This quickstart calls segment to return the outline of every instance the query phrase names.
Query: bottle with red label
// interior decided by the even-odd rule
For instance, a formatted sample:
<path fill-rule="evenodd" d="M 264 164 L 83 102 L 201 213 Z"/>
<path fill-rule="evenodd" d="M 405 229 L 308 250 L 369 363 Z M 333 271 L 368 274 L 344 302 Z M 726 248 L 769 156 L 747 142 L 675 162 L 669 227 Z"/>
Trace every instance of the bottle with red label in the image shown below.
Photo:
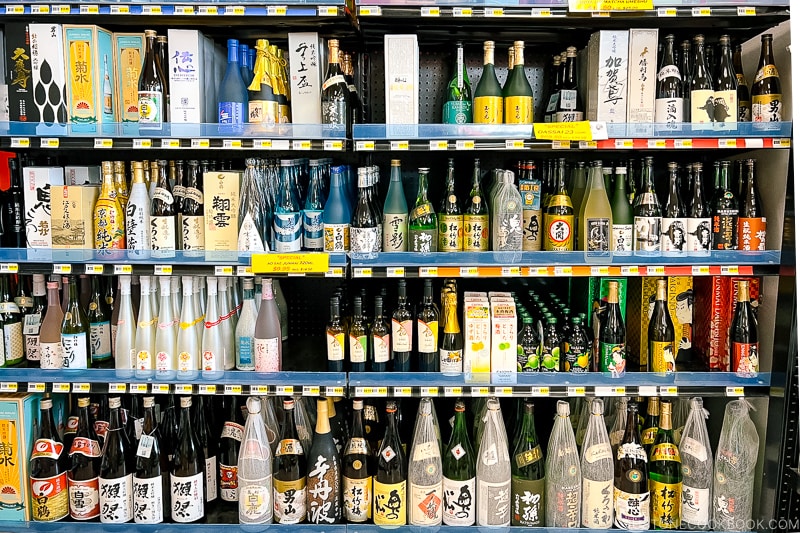
<path fill-rule="evenodd" d="M 739 250 L 752 251 L 757 250 L 761 251 L 766 250 L 766 242 L 767 220 L 764 214 L 756 177 L 755 160 L 749 158 L 745 163 L 745 180 L 742 192 L 741 204 L 737 227 L 737 246 Z"/>
<path fill-rule="evenodd" d="M 224 398 L 227 404 L 228 410 L 219 441 L 219 451 L 218 455 L 219 469 L 219 487 L 222 500 L 238 506 L 238 458 L 244 430 L 242 420 L 241 404 L 237 399 L 241 397 Z"/>
<path fill-rule="evenodd" d="M 99 479 L 101 460 L 101 450 L 99 442 L 89 415 L 89 397 L 78 398 L 78 427 L 69 454 L 71 462 L 71 469 L 67 477 L 67 482 L 69 494 L 69 507 L 71 519 L 81 521 L 95 520 L 100 516 Z"/>
<path fill-rule="evenodd" d="M 747 376 L 752 376 L 759 372 L 759 346 L 757 322 L 750 301 L 750 294 L 749 281 L 741 279 L 738 283 L 737 301 L 730 331 L 730 349 L 731 367 L 733 371 L 740 375 Z"/>
<path fill-rule="evenodd" d="M 32 502 L 32 519 L 36 521 L 49 522 L 61 520 L 69 514 L 69 499 L 67 485 L 67 474 L 70 465 L 68 453 L 64 451 L 64 446 L 59 437 L 53 416 L 51 399 L 47 398 L 41 401 L 40 410 L 40 436 L 34 444 L 29 464 Z"/>

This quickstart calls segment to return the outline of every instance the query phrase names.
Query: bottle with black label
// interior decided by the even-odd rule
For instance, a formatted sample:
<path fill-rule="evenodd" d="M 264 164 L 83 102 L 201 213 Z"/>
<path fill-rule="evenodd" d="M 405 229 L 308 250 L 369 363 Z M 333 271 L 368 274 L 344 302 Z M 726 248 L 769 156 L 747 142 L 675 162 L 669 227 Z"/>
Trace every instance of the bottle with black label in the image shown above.
<path fill-rule="evenodd" d="M 719 45 L 721 50 L 720 59 L 717 71 L 714 100 L 714 122 L 737 122 L 738 118 L 738 82 L 733 62 L 730 39 L 729 35 L 722 35 L 719 40 Z"/>
<path fill-rule="evenodd" d="M 539 527 L 544 525 L 545 496 L 545 485 L 544 458 L 534 424 L 534 402 L 526 401 L 524 405 L 524 412 L 521 425 L 517 433 L 511 459 L 511 497 L 512 507 L 511 526 Z"/>
<path fill-rule="evenodd" d="M 653 157 L 647 156 L 645 160 L 642 171 L 642 187 L 634 202 L 634 250 L 637 254 L 648 255 L 655 255 L 660 251 L 661 231 L 661 207 L 655 191 L 653 165 Z"/>
<path fill-rule="evenodd" d="M 578 89 L 577 49 L 571 45 L 566 52 L 566 65 L 564 69 L 564 74 L 558 94 L 558 100 L 555 112 L 553 116 L 553 122 L 576 122 L 584 120 L 584 109 Z"/>
<path fill-rule="evenodd" d="M 690 122 L 694 124 L 710 123 L 714 122 L 714 108 L 715 94 L 712 79 L 708 69 L 705 54 L 705 39 L 703 35 L 698 35 L 694 37 L 694 60 L 691 77 L 689 98 L 690 102 Z"/>
<path fill-rule="evenodd" d="M 319 398 L 317 402 L 317 416 L 316 429 L 308 456 L 307 471 L 307 514 L 308 522 L 314 524 L 335 524 L 340 523 L 342 515 L 342 498 L 341 481 L 342 467 L 339 454 L 333 440 L 328 412 L 328 402 L 326 398 Z"/>
<path fill-rule="evenodd" d="M 679 186 L 678 164 L 674 162 L 668 163 L 669 187 L 667 201 L 664 207 L 660 224 L 661 228 L 661 243 L 660 247 L 662 252 L 684 252 L 687 248 L 686 244 L 687 238 L 687 222 L 686 213 Z"/>
<path fill-rule="evenodd" d="M 192 407 L 192 397 L 180 397 L 180 419 L 177 442 L 171 464 L 170 485 L 171 517 L 174 522 L 181 523 L 190 523 L 205 521 L 205 458 L 203 454 L 203 450 L 197 437 L 191 413 Z"/>
<path fill-rule="evenodd" d="M 111 397 L 109 401 L 109 424 L 104 443 L 101 464 L 99 482 L 101 515 L 100 519 L 102 523 L 124 523 L 133 520 L 133 476 L 135 469 L 135 455 L 129 452 L 131 445 L 128 441 L 127 435 L 122 424 L 120 411 L 121 401 L 119 397 Z"/>
<path fill-rule="evenodd" d="M 737 81 L 737 90 L 738 122 L 749 122 L 751 119 L 751 103 L 750 94 L 747 82 L 743 72 L 742 63 L 742 44 L 737 44 L 733 56 L 733 63 Z"/>
<path fill-rule="evenodd" d="M 625 432 L 618 449 L 614 466 L 614 525 L 620 529 L 630 529 L 645 530 L 650 528 L 650 493 L 648 487 L 648 458 L 641 444 L 638 429 L 638 408 L 635 402 L 629 402 L 627 409 L 627 418 Z"/>
<path fill-rule="evenodd" d="M 719 187 L 712 202 L 712 234 L 714 250 L 731 250 L 736 249 L 736 242 L 739 212 L 739 201 L 730 184 L 730 161 L 722 161 L 721 166 Z"/>
<path fill-rule="evenodd" d="M 455 415 L 453 425 L 453 429 L 450 440 L 446 446 L 442 457 L 443 473 L 443 509 L 442 520 L 445 525 L 454 526 L 471 526 L 475 524 L 476 508 L 475 498 L 476 468 L 476 459 L 466 426 L 465 405 L 462 400 L 457 400 L 455 406 Z"/>
<path fill-rule="evenodd" d="M 163 450 L 161 439 L 156 421 L 154 396 L 147 396 L 143 398 L 144 408 L 144 417 L 141 429 L 141 434 L 136 451 L 136 468 L 133 480 L 134 491 L 133 512 L 135 522 L 141 524 L 155 524 L 162 523 L 169 514 L 171 506 L 169 496 L 170 492 L 169 467 L 166 454 Z"/>

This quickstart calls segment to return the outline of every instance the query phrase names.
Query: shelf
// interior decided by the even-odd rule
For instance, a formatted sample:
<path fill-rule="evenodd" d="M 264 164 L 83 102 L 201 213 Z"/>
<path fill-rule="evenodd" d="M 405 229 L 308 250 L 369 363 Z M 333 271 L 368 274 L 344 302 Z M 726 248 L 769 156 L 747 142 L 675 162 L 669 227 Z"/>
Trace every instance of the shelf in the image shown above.
<path fill-rule="evenodd" d="M 674 276 L 741 275 L 769 275 L 778 273 L 781 252 L 777 251 L 755 252 L 729 251 L 715 251 L 703 256 L 663 254 L 659 256 L 649 256 L 609 254 L 605 257 L 586 257 L 585 252 L 443 252 L 428 254 L 409 252 L 393 252 L 370 254 L 350 254 L 352 278 L 379 277 L 423 277 L 461 278 L 478 277 L 576 277 L 599 276 Z"/>
<path fill-rule="evenodd" d="M 762 395 L 767 394 L 772 374 L 761 373 L 751 378 L 744 378 L 732 373 L 712 372 L 680 372 L 673 374 L 662 374 L 639 372 L 630 372 L 620 378 L 614 378 L 602 373 L 571 374 L 565 373 L 536 373 L 468 374 L 448 375 L 440 373 L 349 373 L 349 389 L 351 397 L 479 397 L 483 396 L 520 397 L 641 396 L 690 396 L 700 394 L 704 396 L 725 396 Z"/>
<path fill-rule="evenodd" d="M 171 3 L 151 2 L 136 3 L 127 1 L 119 2 L 97 1 L 83 4 L 30 2 L 13 2 L 0 6 L 0 16 L 33 15 L 85 16 L 90 15 L 101 16 L 105 15 L 122 16 L 196 16 L 201 17 L 218 16 L 227 18 L 236 17 L 331 17 L 343 15 L 344 2 L 338 1 L 315 0 L 311 2 L 300 2 L 291 0 L 258 4 L 250 0 L 231 2 L 219 2 L 209 1 L 207 5 L 200 5 L 196 2 L 191 1 Z"/>
<path fill-rule="evenodd" d="M 347 382 L 346 373 L 292 372 L 264 373 L 240 371 L 225 371 L 216 379 L 205 379 L 199 376 L 188 380 L 179 380 L 174 377 L 162 379 L 155 376 L 154 372 L 144 375 L 128 370 L 102 369 L 68 370 L 45 370 L 33 368 L 2 368 L 0 372 L 0 393 L 18 392 L 93 393 L 170 394 L 204 394 L 289 396 L 296 394 L 307 396 L 345 396 Z"/>

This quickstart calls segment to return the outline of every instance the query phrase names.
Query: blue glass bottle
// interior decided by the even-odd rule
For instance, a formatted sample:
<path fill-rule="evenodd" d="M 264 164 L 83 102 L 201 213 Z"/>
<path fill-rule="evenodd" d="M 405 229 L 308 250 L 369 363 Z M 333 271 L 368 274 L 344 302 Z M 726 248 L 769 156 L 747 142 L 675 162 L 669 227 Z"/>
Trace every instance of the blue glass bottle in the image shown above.
<path fill-rule="evenodd" d="M 275 251 L 280 252 L 293 252 L 301 250 L 302 230 L 300 204 L 292 180 L 291 173 L 292 169 L 290 160 L 281 160 L 280 187 L 275 207 L 273 227 L 274 231 Z"/>
<path fill-rule="evenodd" d="M 245 87 L 249 86 L 253 79 L 253 75 L 248 65 L 249 46 L 245 44 L 239 44 L 239 58 L 240 70 L 241 74 Z"/>
<path fill-rule="evenodd" d="M 251 82 L 254 76 L 254 68 L 255 62 L 256 50 L 251 48 L 252 49 L 248 49 L 248 60 L 247 64 L 251 79 Z"/>
<path fill-rule="evenodd" d="M 345 189 L 345 176 L 347 170 L 345 166 L 336 166 L 331 169 L 331 180 L 330 193 L 325 204 L 323 215 L 324 245 L 324 252 L 348 252 L 350 248 L 349 243 L 349 237 L 350 221 L 352 217 L 352 207 Z"/>
<path fill-rule="evenodd" d="M 322 251 L 324 242 L 323 235 L 323 222 L 322 218 L 325 200 L 322 178 L 322 168 L 318 160 L 309 160 L 310 181 L 309 188 L 306 196 L 303 213 L 303 249 L 310 251 Z"/>
<path fill-rule="evenodd" d="M 238 40 L 230 38 L 227 42 L 228 52 L 228 62 L 227 69 L 218 91 L 218 123 L 232 126 L 230 132 L 243 131 L 243 124 L 247 119 L 248 96 L 246 87 L 242 78 L 239 62 Z"/>

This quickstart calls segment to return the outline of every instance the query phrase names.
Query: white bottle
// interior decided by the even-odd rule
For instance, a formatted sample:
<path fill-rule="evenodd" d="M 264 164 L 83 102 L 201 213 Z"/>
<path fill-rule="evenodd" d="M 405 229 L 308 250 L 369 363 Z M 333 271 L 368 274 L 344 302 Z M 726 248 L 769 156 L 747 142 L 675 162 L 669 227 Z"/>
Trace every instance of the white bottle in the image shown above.
<path fill-rule="evenodd" d="M 273 294 L 272 279 L 265 277 L 262 281 L 262 303 L 257 318 L 254 336 L 254 363 L 256 372 L 277 372 L 281 370 L 282 364 L 282 348 L 279 312 Z"/>
<path fill-rule="evenodd" d="M 150 213 L 150 197 L 144 179 L 142 164 L 138 162 L 133 162 L 133 176 L 131 188 L 126 210 L 126 222 L 125 226 L 126 242 L 129 257 L 140 259 L 149 257 L 151 248 Z"/>
<path fill-rule="evenodd" d="M 155 340 L 155 349 L 156 377 L 162 379 L 174 379 L 177 370 L 176 335 L 173 307 L 170 301 L 171 291 L 171 277 L 162 277 L 159 279 L 161 298 Z"/>
<path fill-rule="evenodd" d="M 508 449 L 508 442 L 498 400 L 492 397 L 487 400 L 486 420 L 480 444 L 477 461 L 477 525 L 506 527 L 510 525 L 511 517 L 511 467 Z"/>
<path fill-rule="evenodd" d="M 256 276 L 254 279 L 255 287 L 254 287 L 256 295 L 261 295 L 263 290 L 262 277 Z M 261 301 L 261 297 L 255 298 L 256 306 L 257 311 L 260 311 Z"/>
<path fill-rule="evenodd" d="M 201 366 L 202 376 L 207 379 L 217 379 L 222 377 L 225 368 L 224 363 L 225 347 L 222 332 L 220 325 L 221 321 L 218 309 L 217 278 L 213 276 L 207 277 L 208 299 L 206 310 L 205 324 L 201 344 Z"/>
<path fill-rule="evenodd" d="M 151 278 L 150 290 L 149 294 L 150 300 L 151 310 L 154 316 L 158 316 L 159 312 L 159 301 L 158 297 L 159 287 L 156 282 L 157 278 L 155 276 Z"/>
<path fill-rule="evenodd" d="M 273 518 L 272 491 L 272 456 L 266 428 L 261 413 L 261 400 L 256 397 L 250 397 L 247 401 L 248 416 L 246 422 L 238 460 L 239 522 L 244 523 L 256 524 L 271 523 Z"/>
<path fill-rule="evenodd" d="M 613 525 L 613 498 L 614 466 L 611 446 L 603 417 L 604 406 L 602 398 L 595 398 L 592 402 L 589 422 L 581 452 L 581 459 L 580 468 L 582 476 L 582 489 L 581 493 L 582 505 L 581 515 L 583 527 L 594 529 L 611 529 Z"/>
<path fill-rule="evenodd" d="M 254 283 L 252 278 L 245 278 L 243 281 L 243 287 L 244 297 L 241 315 L 238 322 L 235 334 L 236 350 L 236 368 L 239 370 L 255 370 L 253 358 L 253 339 L 255 332 L 255 327 L 257 316 L 257 312 L 254 297 Z"/>
<path fill-rule="evenodd" d="M 193 330 L 197 338 L 198 348 L 202 341 L 202 335 L 204 330 L 205 312 L 205 302 L 201 290 L 205 283 L 202 277 L 194 276 L 193 279 L 193 286 L 192 303 L 194 312 L 193 317 Z"/>
<path fill-rule="evenodd" d="M 195 322 L 198 318 L 193 303 L 194 298 L 193 285 L 193 276 L 183 276 L 181 280 L 183 287 L 183 298 L 177 336 L 176 350 L 177 356 L 177 378 L 182 379 L 193 379 L 197 377 L 200 366 L 200 344 L 196 333 Z"/>
<path fill-rule="evenodd" d="M 136 365 L 135 339 L 136 333 L 136 317 L 134 316 L 131 297 L 131 275 L 119 275 L 120 298 L 119 311 L 116 327 L 115 352 L 115 366 L 120 377 L 129 377 L 133 376 Z"/>
<path fill-rule="evenodd" d="M 136 353 L 135 369 L 137 377 L 147 378 L 155 368 L 155 336 L 157 317 L 153 312 L 151 303 L 150 294 L 151 276 L 139 276 L 141 291 L 140 306 L 137 320 L 135 349 Z"/>
<path fill-rule="evenodd" d="M 408 497 L 409 523 L 413 526 L 439 526 L 442 522 L 443 474 L 440 448 L 432 415 L 433 407 L 431 398 L 423 398 L 419 406 L 417 419 L 408 467 L 408 480 L 409 488 Z"/>
<path fill-rule="evenodd" d="M 234 342 L 235 326 L 233 319 L 234 311 L 228 306 L 227 295 L 229 278 L 221 277 L 216 279 L 218 284 L 217 297 L 217 303 L 219 315 L 219 328 L 221 333 L 223 345 L 223 362 L 225 370 L 231 370 L 235 368 L 235 346 Z"/>
<path fill-rule="evenodd" d="M 547 527 L 559 527 L 578 528 L 580 524 L 581 498 L 581 479 L 580 460 L 570 419 L 569 403 L 565 401 L 557 401 L 557 415 L 548 444 L 545 464 L 546 502 L 545 521 Z"/>
<path fill-rule="evenodd" d="M 173 308 L 172 315 L 177 334 L 177 327 L 180 314 L 181 285 L 181 279 L 177 276 L 170 276 L 171 284 L 171 303 Z"/>
<path fill-rule="evenodd" d="M 679 453 L 682 461 L 683 479 L 683 492 L 681 510 L 681 529 L 697 529 L 708 530 L 713 516 L 711 495 L 714 481 L 714 457 L 711 449 L 706 422 L 709 413 L 703 408 L 703 399 L 698 397 L 691 400 L 691 410 L 682 433 L 679 449 Z"/>

